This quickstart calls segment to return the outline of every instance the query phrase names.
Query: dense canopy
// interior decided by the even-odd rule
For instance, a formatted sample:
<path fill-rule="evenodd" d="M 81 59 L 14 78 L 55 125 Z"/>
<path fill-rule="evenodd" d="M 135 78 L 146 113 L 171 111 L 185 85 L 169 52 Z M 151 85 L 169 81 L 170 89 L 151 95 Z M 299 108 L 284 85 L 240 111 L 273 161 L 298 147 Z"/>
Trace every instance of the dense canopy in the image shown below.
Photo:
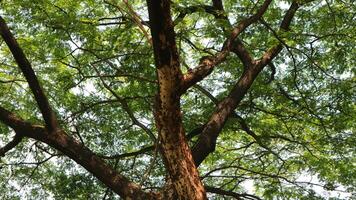
<path fill-rule="evenodd" d="M 355 121 L 356 5 L 353 0 L 156 0 L 102 0 L 2 0 L 0 7 L 0 199 L 228 199 L 354 199 L 356 190 Z"/>

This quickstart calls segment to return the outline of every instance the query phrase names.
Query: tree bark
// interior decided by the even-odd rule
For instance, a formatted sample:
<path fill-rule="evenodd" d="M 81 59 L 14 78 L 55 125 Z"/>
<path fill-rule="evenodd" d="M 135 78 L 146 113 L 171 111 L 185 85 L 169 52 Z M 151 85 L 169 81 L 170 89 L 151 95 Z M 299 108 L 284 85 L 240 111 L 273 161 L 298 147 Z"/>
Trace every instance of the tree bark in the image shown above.
<path fill-rule="evenodd" d="M 4 19 L 0 15 L 0 34 L 9 48 L 15 60 L 22 72 L 28 83 L 31 90 L 34 95 L 36 101 L 41 112 L 47 128 L 49 132 L 53 132 L 58 128 L 57 119 L 40 84 L 31 65 L 17 41 L 11 32 Z"/>
<path fill-rule="evenodd" d="M 238 81 L 232 89 L 227 97 L 224 98 L 217 106 L 216 110 L 211 116 L 209 120 L 206 124 L 197 142 L 192 149 L 192 152 L 196 165 L 199 166 L 209 154 L 215 151 L 216 141 L 229 116 L 239 104 L 243 98 L 246 94 L 248 90 L 252 85 L 254 81 L 265 66 L 273 60 L 283 48 L 283 44 L 277 44 L 266 51 L 260 59 L 250 62 L 251 66 L 246 65 L 243 73 L 240 77 Z M 288 10 L 285 15 L 281 23 L 280 28 L 283 31 L 287 31 L 289 27 L 296 12 L 300 5 L 294 1 Z"/>
<path fill-rule="evenodd" d="M 160 199 L 160 195 L 154 192 L 146 192 L 142 190 L 140 186 L 132 182 L 124 176 L 120 174 L 97 155 L 76 140 L 59 127 L 54 113 L 42 88 L 32 67 L 3 18 L 0 15 L 0 34 L 8 46 L 14 57 L 19 67 L 22 71 L 37 102 L 46 124 L 46 129 L 42 126 L 30 124 L 4 108 L 0 106 L 0 121 L 13 129 L 16 134 L 13 140 L 2 148 L 0 148 L 0 157 L 9 150 L 13 148 L 21 142 L 22 137 L 28 137 L 43 142 L 60 151 L 90 172 L 94 176 L 96 177 L 116 193 L 125 199 L 129 200 L 136 199 Z"/>
<path fill-rule="evenodd" d="M 167 170 L 169 174 L 169 178 L 174 188 L 178 199 L 197 200 L 206 199 L 206 193 L 202 184 L 189 147 L 185 138 L 185 133 L 182 122 L 180 103 L 180 93 L 183 76 L 180 69 L 179 56 L 177 51 L 173 26 L 170 13 L 170 5 L 169 0 L 147 0 L 150 21 L 154 52 L 155 63 L 159 85 L 159 91 L 156 97 L 155 114 L 156 125 L 159 133 L 160 147 L 160 151 Z"/>
<path fill-rule="evenodd" d="M 70 136 L 62 130 L 59 130 L 50 134 L 46 128 L 40 125 L 34 125 L 29 123 L 18 117 L 14 114 L 0 106 L 0 121 L 10 127 L 19 135 L 35 139 L 36 141 L 40 141 L 58 150 L 83 167 L 102 182 L 109 188 L 126 200 L 156 200 L 161 199 L 159 194 L 154 192 L 144 192 L 141 187 L 120 174 L 103 160 L 82 144 Z"/>

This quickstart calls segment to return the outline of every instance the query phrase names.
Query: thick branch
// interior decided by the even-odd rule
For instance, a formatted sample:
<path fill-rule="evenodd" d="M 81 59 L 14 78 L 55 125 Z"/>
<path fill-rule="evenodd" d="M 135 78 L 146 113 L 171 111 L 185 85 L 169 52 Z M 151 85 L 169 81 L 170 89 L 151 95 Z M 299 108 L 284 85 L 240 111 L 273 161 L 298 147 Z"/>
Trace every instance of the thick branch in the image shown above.
<path fill-rule="evenodd" d="M 105 184 L 105 185 L 124 198 L 139 199 L 155 199 L 157 198 L 156 194 L 144 192 L 139 186 L 132 182 L 122 175 L 120 174 L 107 164 L 90 150 L 77 141 L 62 130 L 59 130 L 50 134 L 48 132 L 43 126 L 33 125 L 16 116 L 16 115 L 1 107 L 0 108 L 0 121 L 12 128 L 16 132 L 20 132 L 25 136 L 42 142 L 60 151 L 67 156 L 83 167 Z"/>
<path fill-rule="evenodd" d="M 240 39 L 236 37 L 231 47 L 231 51 L 237 55 L 242 62 L 244 67 L 246 68 L 252 66 L 253 62 L 253 58 L 252 57 Z M 212 0 L 214 8 L 219 11 L 220 14 L 215 16 L 218 19 L 223 20 L 227 23 L 223 23 L 229 25 L 229 29 L 231 29 L 233 28 L 229 20 L 227 14 L 226 16 L 225 11 L 223 5 L 222 0 Z M 222 28 L 226 34 L 227 31 L 225 29 L 225 27 L 222 27 Z"/>
<path fill-rule="evenodd" d="M 196 165 L 200 165 L 203 160 L 212 152 L 215 150 L 216 143 L 217 137 L 218 137 L 228 118 L 233 112 L 241 101 L 251 86 L 258 75 L 262 70 L 282 49 L 282 45 L 279 44 L 269 49 L 252 67 L 246 68 L 237 83 L 233 88 L 228 96 L 219 103 L 216 110 L 212 115 L 206 125 L 196 144 L 193 146 L 192 152 Z M 292 3 L 291 7 L 290 7 L 281 23 L 281 30 L 287 30 L 298 7 L 299 7 L 297 3 Z"/>
<path fill-rule="evenodd" d="M 266 11 L 272 0 L 266 0 L 256 13 L 250 17 L 243 20 L 234 28 L 233 28 L 229 37 L 224 43 L 222 49 L 219 53 L 212 57 L 208 57 L 202 60 L 198 66 L 186 74 L 184 75 L 184 79 L 182 85 L 182 93 L 188 89 L 195 84 L 203 79 L 213 71 L 214 67 L 224 61 L 228 55 L 232 48 L 236 43 L 235 42 L 234 42 L 239 35 L 241 33 L 249 26 L 254 23 L 258 21 Z M 240 47 L 235 49 L 237 52 L 243 48 L 242 43 L 237 43 L 237 45 Z M 245 59 L 244 63 L 249 63 Z M 245 54 L 247 51 L 240 52 Z M 248 59 L 251 60 L 251 58 Z"/>
<path fill-rule="evenodd" d="M 276 57 L 281 50 L 282 50 L 283 46 L 280 42 L 279 44 L 273 47 L 266 51 L 262 57 L 261 57 L 257 63 L 256 67 L 258 68 L 262 68 L 266 65 L 270 63 L 274 57 Z M 298 3 L 294 2 L 293 2 L 285 15 L 281 23 L 280 28 L 281 31 L 288 31 L 289 29 L 289 25 L 290 25 L 295 14 L 300 5 Z"/>
<path fill-rule="evenodd" d="M 232 30 L 233 28 L 226 14 L 221 0 L 214 0 L 212 1 L 213 5 L 212 6 L 206 5 L 198 5 L 187 7 L 182 10 L 178 16 L 175 21 L 175 25 L 176 24 L 181 20 L 188 14 L 190 14 L 202 10 L 207 13 L 212 14 L 216 19 L 225 21 L 225 23 L 223 23 L 228 25 L 228 30 Z M 231 51 L 235 53 L 240 59 L 245 67 L 251 66 L 252 64 L 253 59 L 245 47 L 240 40 L 236 37 L 234 43 L 231 47 Z M 221 28 L 222 28 L 225 34 L 229 34 L 226 29 L 227 28 L 222 26 Z M 204 77 L 204 73 L 210 73 L 210 69 L 202 70 L 207 72 L 201 72 Z M 205 61 L 207 59 L 201 58 L 202 61 Z"/>
<path fill-rule="evenodd" d="M 265 144 L 264 143 L 261 137 L 259 136 L 253 131 L 249 128 L 245 120 L 235 112 L 232 112 L 230 116 L 228 117 L 236 118 L 238 121 L 240 125 L 242 130 L 243 130 L 252 137 L 254 138 L 255 142 L 259 145 L 264 148 L 271 153 L 282 160 L 280 157 Z M 219 104 L 218 100 L 210 93 L 207 91 L 202 87 L 198 85 L 193 86 L 203 93 L 213 102 L 217 105 Z M 202 131 L 204 126 L 197 128 L 198 131 Z"/>
<path fill-rule="evenodd" d="M 57 129 L 57 121 L 55 115 L 50 106 L 47 98 L 42 89 L 33 69 L 32 68 L 30 63 L 26 57 L 23 51 L 14 37 L 6 23 L 0 15 L 0 33 L 2 37 L 11 51 L 14 58 L 26 79 L 32 92 L 33 92 L 34 96 L 46 124 L 46 127 L 50 133 L 56 129 Z"/>
<path fill-rule="evenodd" d="M 236 38 L 235 42 L 234 40 L 234 45 L 232 46 L 231 51 L 237 55 L 241 61 L 245 69 L 253 65 L 254 63 L 254 59 L 248 51 L 242 42 L 239 38 Z"/>
<path fill-rule="evenodd" d="M 241 76 L 237 83 L 231 91 L 229 95 L 217 105 L 217 108 L 206 125 L 198 141 L 194 146 L 192 150 L 193 156 L 197 166 L 207 157 L 207 155 L 215 150 L 216 140 L 224 125 L 226 121 L 233 111 L 241 101 L 245 95 L 260 71 L 255 68 L 248 68 Z"/>

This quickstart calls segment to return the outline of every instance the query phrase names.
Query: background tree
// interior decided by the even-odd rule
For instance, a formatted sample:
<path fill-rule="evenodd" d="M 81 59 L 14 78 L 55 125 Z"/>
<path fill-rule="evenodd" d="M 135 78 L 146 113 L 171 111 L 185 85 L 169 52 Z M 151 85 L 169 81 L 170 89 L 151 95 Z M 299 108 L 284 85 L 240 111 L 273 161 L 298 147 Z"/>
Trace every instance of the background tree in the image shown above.
<path fill-rule="evenodd" d="M 353 198 L 356 184 L 355 159 L 355 90 L 355 5 L 353 1 L 332 0 L 312 1 L 251 1 L 247 0 L 177 1 L 160 0 L 134 1 L 105 0 L 101 2 L 90 0 L 77 1 L 53 0 L 5 0 L 1 2 L 0 33 L 2 37 L 0 73 L 0 157 L 1 199 L 147 199 L 217 199 L 221 198 L 250 199 L 323 199 L 333 195 L 333 199 Z"/>

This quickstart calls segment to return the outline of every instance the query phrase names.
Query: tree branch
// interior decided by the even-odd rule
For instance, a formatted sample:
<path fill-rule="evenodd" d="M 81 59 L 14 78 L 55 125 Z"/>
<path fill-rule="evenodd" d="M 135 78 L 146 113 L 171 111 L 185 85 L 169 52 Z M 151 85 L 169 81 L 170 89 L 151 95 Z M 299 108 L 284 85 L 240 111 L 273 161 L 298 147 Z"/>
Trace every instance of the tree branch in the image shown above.
<path fill-rule="evenodd" d="M 181 20 L 188 14 L 189 14 L 203 10 L 207 13 L 212 14 L 215 18 L 220 20 L 224 20 L 229 27 L 229 30 L 233 29 L 233 28 L 226 14 L 221 0 L 214 0 L 212 1 L 213 5 L 212 6 L 204 5 L 199 5 L 187 7 L 182 11 L 180 13 L 177 18 L 176 17 L 175 24 L 176 24 Z M 231 51 L 237 55 L 243 63 L 244 66 L 247 67 L 252 65 L 253 58 L 251 56 L 248 51 L 239 39 L 236 36 L 234 43 L 231 47 Z M 221 27 L 223 30 L 225 34 L 229 34 L 225 28 L 226 27 Z M 201 58 L 202 61 L 205 58 Z"/>
<path fill-rule="evenodd" d="M 246 48 L 243 44 L 241 40 L 237 37 L 236 38 L 233 42 L 232 46 L 231 47 L 231 51 L 237 55 L 242 62 L 244 67 L 246 68 L 251 66 L 252 65 L 254 60 Z M 223 20 L 229 25 L 229 29 L 231 29 L 233 28 L 229 20 L 227 14 L 226 16 L 225 11 L 223 5 L 222 0 L 212 0 L 214 8 L 219 11 L 220 14 L 214 16 L 218 19 Z M 222 28 L 226 34 L 227 32 L 223 26 Z"/>
<path fill-rule="evenodd" d="M 207 13 L 211 14 L 215 16 L 218 16 L 218 10 L 216 10 L 213 6 L 205 5 L 195 5 L 191 6 L 182 8 L 177 8 L 181 10 L 179 14 L 174 21 L 174 25 L 176 25 L 181 21 L 183 20 L 186 15 L 194 13 L 202 10 Z"/>
<path fill-rule="evenodd" d="M 284 44 L 280 43 L 279 44 L 273 47 L 272 47 L 264 53 L 257 63 L 256 67 L 258 68 L 262 68 L 266 65 L 270 63 L 273 58 L 277 56 L 280 51 L 282 50 Z M 288 10 L 281 23 L 280 28 L 281 31 L 287 31 L 289 30 L 289 26 L 297 10 L 300 6 L 297 2 L 293 2 Z"/>
<path fill-rule="evenodd" d="M 262 199 L 254 195 L 243 193 L 238 193 L 230 191 L 222 190 L 224 189 L 209 186 L 205 186 L 207 192 L 212 193 L 218 194 L 220 195 L 229 196 L 234 198 L 238 200 L 249 199 L 253 200 L 254 199 L 258 200 L 262 200 Z"/>
<path fill-rule="evenodd" d="M 138 26 L 141 31 L 142 31 L 146 38 L 149 44 L 152 46 L 152 40 L 149 35 L 149 34 L 145 28 L 144 27 L 142 23 L 143 21 L 139 15 L 135 12 L 131 5 L 128 1 L 129 0 L 123 0 L 123 1 L 126 6 L 128 10 L 128 14 L 132 16 L 133 20 Z"/>
<path fill-rule="evenodd" d="M 153 145 L 149 146 L 148 146 L 136 151 L 131 152 L 127 153 L 111 155 L 111 156 L 104 155 L 100 155 L 101 158 L 106 159 L 120 159 L 128 157 L 137 156 L 151 151 L 155 149 L 155 146 Z"/>
<path fill-rule="evenodd" d="M 108 85 L 100 74 L 100 73 L 94 65 L 93 68 L 96 71 L 97 75 L 100 79 L 105 88 L 114 96 L 121 105 L 122 107 L 126 112 L 134 124 L 136 125 L 146 132 L 153 141 L 156 141 L 156 138 L 152 131 L 138 120 L 135 116 L 133 112 L 130 108 L 126 100 L 118 95 L 112 88 Z"/>
<path fill-rule="evenodd" d="M 239 38 L 236 38 L 235 42 L 234 40 L 234 45 L 232 45 L 231 51 L 237 55 L 241 61 L 245 69 L 253 65 L 255 61 L 254 60 L 242 42 Z"/>
<path fill-rule="evenodd" d="M 143 147 L 143 148 L 136 151 L 126 153 L 111 155 L 100 155 L 101 158 L 106 159 L 120 159 L 129 157 L 136 156 L 147 153 L 148 152 L 152 151 L 155 149 L 155 145 L 151 145 L 149 146 Z M 200 134 L 202 132 L 204 125 L 200 126 L 199 127 L 192 130 L 186 135 L 186 139 L 189 141 L 190 140 L 195 136 Z"/>
<path fill-rule="evenodd" d="M 265 52 L 261 59 L 255 62 L 253 66 L 246 68 L 236 84 L 230 92 L 228 96 L 221 101 L 217 106 L 217 110 L 213 113 L 199 137 L 198 142 L 192 147 L 192 152 L 196 165 L 200 165 L 203 160 L 212 152 L 215 150 L 216 143 L 217 137 L 218 137 L 228 118 L 233 112 L 241 101 L 251 86 L 258 75 L 262 70 L 281 50 L 283 46 L 279 44 Z M 281 24 L 281 29 L 288 30 L 290 24 L 295 13 L 299 7 L 297 3 L 293 2 L 291 6 L 287 12 Z"/>
<path fill-rule="evenodd" d="M 14 148 L 22 141 L 23 137 L 21 134 L 16 133 L 12 141 L 11 141 L 4 146 L 5 147 L 0 148 L 0 157 L 4 157 L 7 152 Z"/>
<path fill-rule="evenodd" d="M 44 143 L 60 151 L 80 165 L 82 166 L 102 182 L 108 187 L 124 198 L 137 199 L 156 199 L 158 194 L 151 192 L 144 192 L 140 187 L 140 186 L 128 180 L 127 178 L 120 174 L 107 164 L 103 160 L 82 144 L 70 136 L 63 130 L 59 130 L 49 134 L 47 130 L 43 126 L 37 125 L 33 125 L 16 116 L 15 114 L 1 107 L 0 108 L 0 121 L 12 128 L 15 132 L 19 132 L 23 134 L 23 136 L 31 138 Z"/>
<path fill-rule="evenodd" d="M 205 59 L 202 59 L 198 66 L 184 75 L 184 78 L 182 84 L 182 92 L 184 92 L 192 86 L 203 79 L 213 71 L 214 67 L 224 61 L 233 47 L 235 39 L 239 36 L 239 34 L 245 30 L 249 26 L 254 23 L 258 21 L 266 11 L 272 0 L 266 0 L 256 13 L 250 17 L 243 20 L 234 28 L 233 28 L 229 37 L 224 43 L 221 51 L 214 56 L 210 57 L 206 57 Z M 240 49 L 244 47 L 240 44 Z M 239 48 L 235 48 L 236 52 Z M 247 64 L 247 60 L 244 59 Z M 242 52 L 246 53 L 247 51 Z"/>
<path fill-rule="evenodd" d="M 13 56 L 18 65 L 26 79 L 33 94 L 44 119 L 47 128 L 50 133 L 56 130 L 58 127 L 57 121 L 55 115 L 50 106 L 47 98 L 42 89 L 33 69 L 32 68 L 30 63 L 23 52 L 17 41 L 14 37 L 6 23 L 4 19 L 0 15 L 0 34 L 6 43 L 12 53 Z"/>

